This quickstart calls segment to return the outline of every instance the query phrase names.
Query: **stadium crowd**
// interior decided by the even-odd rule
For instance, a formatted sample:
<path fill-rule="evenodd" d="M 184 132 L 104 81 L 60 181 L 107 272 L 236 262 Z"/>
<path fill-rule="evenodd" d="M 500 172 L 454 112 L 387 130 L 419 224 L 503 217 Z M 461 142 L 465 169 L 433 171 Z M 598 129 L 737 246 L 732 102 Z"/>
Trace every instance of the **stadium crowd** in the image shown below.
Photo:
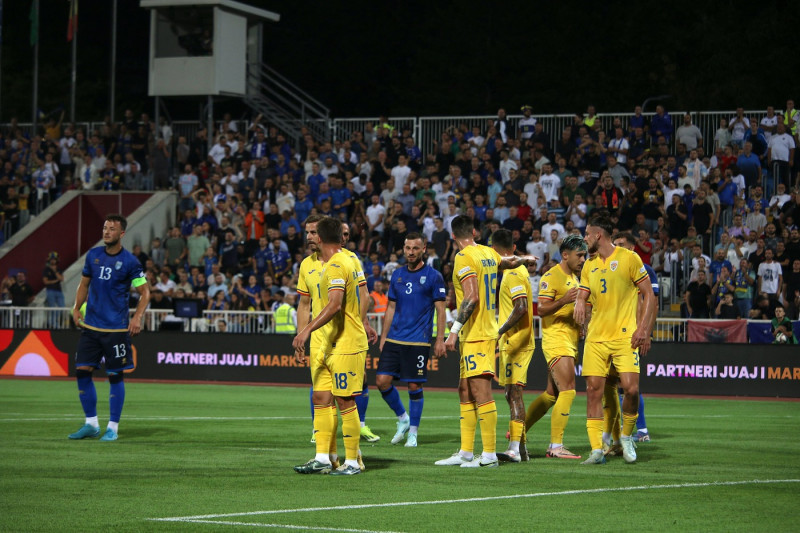
<path fill-rule="evenodd" d="M 471 215 L 484 245 L 499 227 L 512 231 L 516 248 L 542 258 L 530 271 L 533 287 L 538 287 L 537 277 L 560 260 L 558 245 L 569 234 L 582 233 L 589 213 L 607 209 L 618 230 L 632 233 L 639 256 L 678 289 L 684 317 L 774 318 L 776 307 L 784 307 L 789 319 L 800 317 L 800 197 L 795 166 L 798 112 L 790 99 L 782 113 L 769 106 L 763 120 L 749 119 L 740 108 L 730 120 L 722 119 L 713 139 L 706 139 L 687 113 L 678 129 L 662 106 L 648 119 L 638 106 L 625 128 L 620 117 L 598 116 L 592 105 L 561 132 L 546 131 L 527 105 L 520 121 L 509 121 L 503 109 L 482 127 L 451 126 L 423 153 L 410 131 L 397 129 L 385 117 L 335 142 L 320 141 L 306 131 L 295 150 L 280 131 L 256 117 L 244 132 L 227 115 L 212 134 L 215 142 L 209 152 L 206 128 L 200 128 L 195 138 L 176 137 L 163 117 L 157 125 L 145 113 L 137 120 L 129 109 L 121 123 L 109 122 L 89 133 L 50 117 L 41 135 L 26 135 L 14 120 L 0 138 L 0 195 L 3 225 L 13 232 L 66 190 L 177 189 L 180 218 L 167 234 L 133 250 L 145 268 L 153 296 L 151 307 L 169 309 L 171 298 L 202 298 L 204 309 L 273 310 L 285 301 L 294 305 L 298 267 L 305 254 L 303 222 L 312 213 L 338 217 L 350 226 L 348 248 L 360 254 L 374 302 L 383 302 L 384 282 L 403 261 L 402 246 L 408 232 L 421 232 L 429 242 L 427 262 L 452 279 L 453 246 L 449 223 L 459 214 Z"/>

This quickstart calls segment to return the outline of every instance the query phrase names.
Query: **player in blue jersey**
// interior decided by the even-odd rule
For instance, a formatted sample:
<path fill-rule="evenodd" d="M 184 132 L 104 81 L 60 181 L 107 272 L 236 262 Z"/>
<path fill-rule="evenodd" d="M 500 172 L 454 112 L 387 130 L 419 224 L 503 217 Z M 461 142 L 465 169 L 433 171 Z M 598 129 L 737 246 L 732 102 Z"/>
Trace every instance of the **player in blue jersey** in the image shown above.
<path fill-rule="evenodd" d="M 76 374 L 80 401 L 85 414 L 85 424 L 76 432 L 69 435 L 69 439 L 81 439 L 100 435 L 96 406 L 97 396 L 92 377 L 93 370 L 99 368 L 101 360 L 105 358 L 105 368 L 110 385 L 109 400 L 110 415 L 107 429 L 100 441 L 113 441 L 118 439 L 118 427 L 125 397 L 123 371 L 135 367 L 130 338 L 141 331 L 143 315 L 150 298 L 148 286 L 139 260 L 130 252 L 122 247 L 121 239 L 126 232 L 127 220 L 122 215 L 108 215 L 104 222 L 102 236 L 104 246 L 93 248 L 87 253 L 72 312 L 75 325 L 83 328 L 76 353 Z M 134 287 L 139 294 L 139 300 L 133 317 L 130 321 L 128 303 L 130 287 Z M 87 303 L 85 318 L 80 311 L 84 303 Z"/>
<path fill-rule="evenodd" d="M 395 445 L 406 437 L 405 447 L 417 447 L 417 432 L 421 417 L 424 403 L 422 384 L 427 381 L 427 365 L 430 352 L 434 312 L 438 312 L 434 356 L 438 358 L 445 355 L 444 339 L 446 308 L 446 290 L 441 273 L 423 262 L 426 246 L 423 236 L 415 231 L 405 236 L 404 253 L 407 263 L 393 272 L 388 293 L 388 307 L 384 317 L 380 345 L 381 352 L 377 373 L 376 384 L 383 398 L 398 417 L 397 430 L 391 441 Z M 404 407 L 397 390 L 392 383 L 394 378 L 407 383 L 409 398 L 409 413 Z"/>
<path fill-rule="evenodd" d="M 606 407 L 609 419 L 603 437 L 610 455 L 621 455 L 621 449 L 619 437 L 619 421 L 620 409 L 618 401 L 622 402 L 622 394 L 617 389 L 619 380 L 613 366 L 606 385 L 609 390 L 604 394 L 607 405 Z M 636 422 L 637 432 L 633 437 L 640 442 L 650 442 L 650 436 L 646 424 L 644 399 L 640 390 L 639 399 L 638 417 Z M 613 244 L 635 252 L 636 241 L 632 233 L 616 233 L 612 238 Z M 659 287 L 657 275 L 650 265 L 645 263 L 644 267 L 649 277 L 654 294 L 657 298 L 659 294 Z M 644 306 L 640 305 L 637 309 L 637 322 L 641 322 Z M 652 322 L 654 328 L 657 313 L 653 313 Z"/>

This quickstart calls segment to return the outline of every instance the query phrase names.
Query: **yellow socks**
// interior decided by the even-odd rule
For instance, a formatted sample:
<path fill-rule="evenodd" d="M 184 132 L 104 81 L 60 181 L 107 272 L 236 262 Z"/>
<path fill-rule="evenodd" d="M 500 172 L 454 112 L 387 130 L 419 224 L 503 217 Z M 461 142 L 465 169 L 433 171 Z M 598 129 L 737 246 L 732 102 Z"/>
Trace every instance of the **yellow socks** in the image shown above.
<path fill-rule="evenodd" d="M 337 441 L 338 419 L 337 407 L 333 404 L 330 408 L 331 426 L 332 436 L 330 441 L 329 455 L 337 455 Z"/>
<path fill-rule="evenodd" d="M 336 416 L 335 407 L 329 406 L 322 406 L 314 405 L 314 421 L 313 421 L 316 445 L 316 452 L 318 456 L 324 454 L 326 457 L 333 445 L 335 450 L 335 430 L 333 427 L 331 413 Z"/>
<path fill-rule="evenodd" d="M 632 435 L 636 427 L 636 422 L 638 417 L 638 413 L 631 414 L 623 413 L 622 418 L 623 420 L 622 435 L 627 437 Z"/>
<path fill-rule="evenodd" d="M 620 438 L 620 413 L 621 411 L 617 386 L 607 382 L 604 391 L 603 399 L 604 401 L 604 434 L 610 435 L 617 444 Z"/>
<path fill-rule="evenodd" d="M 592 450 L 602 450 L 603 418 L 587 418 L 586 426 L 588 436 Z"/>
<path fill-rule="evenodd" d="M 567 390 L 565 391 L 560 391 L 551 414 L 551 444 L 559 444 L 563 443 L 563 436 L 569 420 L 570 409 L 576 395 L 576 390 Z"/>
<path fill-rule="evenodd" d="M 345 456 L 347 461 L 357 461 L 358 455 L 360 435 L 360 423 L 357 408 L 354 404 L 353 406 L 342 411 L 342 426 L 345 449 Z"/>
<path fill-rule="evenodd" d="M 497 411 L 495 401 L 491 401 L 478 405 L 477 410 L 477 414 L 480 426 L 482 444 L 484 453 L 492 454 L 496 452 L 496 441 Z"/>
<path fill-rule="evenodd" d="M 546 392 L 543 392 L 530 404 L 527 410 L 525 422 L 525 428 L 526 432 L 540 419 L 544 416 L 547 412 L 556 402 L 556 398 Z"/>
<path fill-rule="evenodd" d="M 460 403 L 460 419 L 461 451 L 472 453 L 474 450 L 474 440 L 478 417 L 476 407 L 474 402 Z"/>

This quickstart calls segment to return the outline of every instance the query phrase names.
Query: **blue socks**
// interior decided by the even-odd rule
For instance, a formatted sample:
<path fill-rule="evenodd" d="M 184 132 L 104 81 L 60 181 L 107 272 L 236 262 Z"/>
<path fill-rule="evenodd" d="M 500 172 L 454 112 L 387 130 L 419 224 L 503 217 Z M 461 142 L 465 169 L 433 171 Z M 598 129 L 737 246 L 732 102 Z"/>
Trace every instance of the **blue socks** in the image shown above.
<path fill-rule="evenodd" d="M 643 429 L 647 427 L 645 416 L 645 408 L 643 395 L 640 392 L 639 397 L 638 417 L 636 423 L 637 429 Z"/>
<path fill-rule="evenodd" d="M 97 401 L 97 395 L 95 386 L 92 379 L 92 373 L 82 370 L 78 370 L 76 373 L 80 401 L 86 417 L 89 418 L 98 416 L 96 407 Z"/>
<path fill-rule="evenodd" d="M 117 423 L 120 421 L 121 413 L 123 408 L 125 397 L 125 386 L 122 378 L 122 374 L 109 374 L 110 393 L 109 394 L 109 410 L 110 412 L 109 421 Z"/>
<path fill-rule="evenodd" d="M 392 385 L 390 388 L 385 391 L 381 391 L 381 394 L 384 400 L 394 412 L 398 416 L 402 416 L 406 411 L 403 405 L 398 392 L 396 388 Z"/>
<path fill-rule="evenodd" d="M 365 377 L 364 386 L 361 394 L 354 397 L 357 408 L 360 421 L 362 425 L 364 425 L 369 401 L 369 392 Z"/>
<path fill-rule="evenodd" d="M 409 405 L 410 427 L 419 427 L 424 404 L 423 390 L 421 388 L 415 391 L 409 391 Z"/>

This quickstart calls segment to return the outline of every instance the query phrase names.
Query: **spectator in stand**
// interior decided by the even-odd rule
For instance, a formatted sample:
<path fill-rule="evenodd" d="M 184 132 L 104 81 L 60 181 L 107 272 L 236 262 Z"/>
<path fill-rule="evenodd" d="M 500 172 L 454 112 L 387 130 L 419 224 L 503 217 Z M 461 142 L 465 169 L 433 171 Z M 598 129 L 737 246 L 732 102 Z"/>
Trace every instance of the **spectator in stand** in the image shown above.
<path fill-rule="evenodd" d="M 745 133 L 750 127 L 750 119 L 744 115 L 743 107 L 739 107 L 736 111 L 736 115 L 730 119 L 728 128 L 731 133 L 731 143 L 742 149 Z"/>
<path fill-rule="evenodd" d="M 736 164 L 740 173 L 744 176 L 745 182 L 748 188 L 753 187 L 761 183 L 762 173 L 762 164 L 758 156 L 752 150 L 753 147 L 751 142 L 745 142 L 743 150 L 736 159 Z"/>
<path fill-rule="evenodd" d="M 777 302 L 782 291 L 783 283 L 783 279 L 782 270 L 780 264 L 774 261 L 774 251 L 770 248 L 766 248 L 764 252 L 764 260 L 758 267 L 758 283 L 757 290 L 759 294 L 765 293 L 773 304 Z"/>
<path fill-rule="evenodd" d="M 779 122 L 777 126 L 776 132 L 770 139 L 767 152 L 767 162 L 774 179 L 779 182 L 783 183 L 788 187 L 792 186 L 791 180 L 792 170 L 795 158 L 795 139 L 787 132 L 787 128 L 783 122 Z"/>
<path fill-rule="evenodd" d="M 762 212 L 762 204 L 759 202 L 755 202 L 752 207 L 753 210 L 749 213 L 745 222 L 745 226 L 751 231 L 756 233 L 756 235 L 761 235 L 763 232 L 767 224 L 767 218 Z"/>
<path fill-rule="evenodd" d="M 711 289 L 706 282 L 706 275 L 705 271 L 701 270 L 697 272 L 697 280 L 690 282 L 684 295 L 684 301 L 686 312 L 686 317 L 696 319 L 709 318 L 711 298 Z"/>
<path fill-rule="evenodd" d="M 676 130 L 676 139 L 679 144 L 684 144 L 688 150 L 694 150 L 699 147 L 703 147 L 703 137 L 699 128 L 692 123 L 692 118 L 691 114 L 687 113 L 684 115 L 683 124 Z"/>
<path fill-rule="evenodd" d="M 673 127 L 671 118 L 662 105 L 658 105 L 656 108 L 656 113 L 651 120 L 650 129 L 651 137 L 656 140 L 662 136 L 668 143 L 670 141 L 673 131 Z"/>
<path fill-rule="evenodd" d="M 734 298 L 732 293 L 726 292 L 719 301 L 715 310 L 715 317 L 721 319 L 738 319 L 742 318 L 741 312 L 734 302 Z"/>
<path fill-rule="evenodd" d="M 174 269 L 175 269 L 184 262 L 187 254 L 187 249 L 185 240 L 181 235 L 180 228 L 176 226 L 169 231 L 169 237 L 164 241 L 165 252 L 164 263 Z"/>

